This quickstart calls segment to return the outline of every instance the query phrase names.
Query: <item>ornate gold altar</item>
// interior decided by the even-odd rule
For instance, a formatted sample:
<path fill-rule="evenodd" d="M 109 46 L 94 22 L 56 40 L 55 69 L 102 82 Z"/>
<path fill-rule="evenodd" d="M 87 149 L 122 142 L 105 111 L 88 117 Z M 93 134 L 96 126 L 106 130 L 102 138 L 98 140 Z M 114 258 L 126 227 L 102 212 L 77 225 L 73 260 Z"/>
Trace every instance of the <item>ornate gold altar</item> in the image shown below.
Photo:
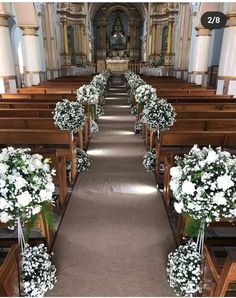
<path fill-rule="evenodd" d="M 112 59 L 107 59 L 106 62 L 106 68 L 112 71 L 112 72 L 119 73 L 123 73 L 123 72 L 128 70 L 128 66 L 129 60 L 127 59 L 122 59 L 118 60 Z"/>

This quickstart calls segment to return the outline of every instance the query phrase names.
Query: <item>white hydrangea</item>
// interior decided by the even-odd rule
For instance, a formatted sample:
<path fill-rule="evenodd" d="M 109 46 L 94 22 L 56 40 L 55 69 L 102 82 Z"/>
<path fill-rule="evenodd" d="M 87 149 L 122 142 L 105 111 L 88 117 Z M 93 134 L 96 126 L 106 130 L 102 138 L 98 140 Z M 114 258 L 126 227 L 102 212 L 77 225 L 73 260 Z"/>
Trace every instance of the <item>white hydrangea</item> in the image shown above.
<path fill-rule="evenodd" d="M 157 131 L 162 132 L 169 129 L 175 122 L 176 120 L 176 114 L 175 110 L 171 104 L 166 101 L 168 100 L 155 98 L 148 102 L 147 103 L 144 108 L 142 113 L 141 122 L 146 124 L 149 129 Z"/>
<path fill-rule="evenodd" d="M 66 99 L 63 99 L 62 102 L 57 103 L 54 111 L 54 115 L 53 119 L 55 120 L 55 125 L 59 127 L 60 129 L 65 130 L 70 130 L 75 133 L 79 131 L 84 125 L 86 120 L 86 117 L 83 106 L 80 103 L 76 102 L 72 102 Z M 37 167 L 43 166 L 43 164 L 40 164 L 40 160 L 36 160 L 34 166 Z"/>
<path fill-rule="evenodd" d="M 200 292 L 201 288 L 200 284 L 201 278 L 201 256 L 198 251 L 196 243 L 194 241 L 190 240 L 187 244 L 181 245 L 173 252 L 168 255 L 167 269 L 168 280 L 171 287 L 173 287 L 177 295 L 182 296 L 192 296 Z"/>
<path fill-rule="evenodd" d="M 146 84 L 144 85 L 142 85 L 136 89 L 135 95 L 135 99 L 138 104 L 145 104 L 145 103 L 157 98 L 156 91 L 157 90 L 150 85 Z"/>
<path fill-rule="evenodd" d="M 43 243 L 38 246 L 30 247 L 27 243 L 21 255 L 22 282 L 23 286 L 23 293 L 25 297 L 41 297 L 45 295 L 47 291 L 52 289 L 57 281 L 56 272 L 56 267 L 52 264 L 51 259 L 51 255 L 47 254 L 47 249 Z"/>
<path fill-rule="evenodd" d="M 77 89 L 77 100 L 81 103 L 93 104 L 97 104 L 98 103 L 99 95 L 99 91 L 92 85 L 84 85 Z"/>
<path fill-rule="evenodd" d="M 143 160 L 143 164 L 145 168 L 147 171 L 147 172 L 151 171 L 155 171 L 156 159 L 156 151 L 157 150 L 153 149 L 149 151 L 144 155 Z"/>

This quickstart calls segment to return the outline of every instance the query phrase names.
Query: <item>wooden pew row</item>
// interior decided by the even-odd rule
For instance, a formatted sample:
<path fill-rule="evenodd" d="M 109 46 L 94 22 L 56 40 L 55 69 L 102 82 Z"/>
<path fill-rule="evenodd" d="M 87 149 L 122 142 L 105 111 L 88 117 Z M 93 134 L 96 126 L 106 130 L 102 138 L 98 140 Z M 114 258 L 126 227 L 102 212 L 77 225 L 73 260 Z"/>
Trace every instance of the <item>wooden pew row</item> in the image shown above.
<path fill-rule="evenodd" d="M 18 89 L 18 93 L 21 94 L 73 94 L 74 89 L 56 89 L 58 88 L 53 89 L 47 88 L 49 89 L 39 88 L 26 88 L 22 89 Z M 78 89 L 77 87 L 76 89 Z"/>
<path fill-rule="evenodd" d="M 200 118 L 194 119 L 189 118 L 191 119 L 185 118 L 187 119 L 183 119 L 179 118 L 181 119 L 177 119 L 176 123 L 170 128 L 169 132 L 176 131 L 186 131 L 190 130 L 199 131 L 236 131 L 236 120 L 235 118 L 229 119 L 219 118 L 221 119 L 204 119 Z M 143 128 L 144 126 L 145 134 L 144 132 L 143 136 L 147 149 L 151 149 L 153 148 L 156 136 L 153 132 L 144 125 Z"/>
<path fill-rule="evenodd" d="M 43 130 L 44 129 L 49 130 L 47 129 L 54 130 L 59 130 L 59 128 L 55 126 L 54 121 L 52 118 L 46 118 L 34 117 L 30 118 L 18 117 L 11 117 L 9 122 L 9 118 L 0 117 L 0 128 L 15 129 L 39 129 Z M 77 145 L 82 149 L 86 149 L 87 147 L 86 127 L 84 127 L 76 134 L 75 135 L 75 140 Z"/>
<path fill-rule="evenodd" d="M 209 90 L 202 88 L 184 88 L 184 89 L 169 87 L 171 88 L 165 89 L 157 89 L 157 94 L 158 96 L 173 95 L 179 96 L 186 95 L 205 96 L 214 96 L 215 94 L 215 90 Z M 156 87 L 154 86 L 153 86 L 154 88 Z"/>
<path fill-rule="evenodd" d="M 196 102 L 192 103 L 192 102 L 187 104 L 183 103 L 174 103 L 173 105 L 176 111 L 193 111 L 197 110 L 200 111 L 221 110 L 232 110 L 236 109 L 236 102 L 230 103 L 220 103 L 222 104 L 214 103 L 198 103 Z M 58 101 L 57 100 L 45 101 L 46 100 L 39 101 L 35 101 L 29 100 L 25 101 L 9 99 L 5 100 L 1 101 L 0 102 L 0 109 L 5 108 L 19 108 L 30 109 L 34 108 L 43 109 L 54 109 L 56 104 Z"/>
<path fill-rule="evenodd" d="M 72 100 L 76 100 L 76 95 L 74 94 L 33 94 L 1 94 L 0 97 L 3 101 L 11 99 L 10 100 L 15 99 L 13 100 L 27 101 L 31 100 L 37 101 L 35 100 L 42 101 L 58 101 L 64 99 Z"/>

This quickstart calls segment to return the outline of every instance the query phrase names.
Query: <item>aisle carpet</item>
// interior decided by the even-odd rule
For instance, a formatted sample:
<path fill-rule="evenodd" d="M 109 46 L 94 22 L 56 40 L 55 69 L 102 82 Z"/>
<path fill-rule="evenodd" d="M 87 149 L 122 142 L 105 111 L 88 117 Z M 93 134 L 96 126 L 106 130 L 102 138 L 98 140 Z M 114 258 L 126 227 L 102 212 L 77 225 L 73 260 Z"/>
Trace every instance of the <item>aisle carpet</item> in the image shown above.
<path fill-rule="evenodd" d="M 58 270 L 58 281 L 54 289 L 48 292 L 48 296 L 173 296 L 174 294 L 167 282 L 165 269 L 167 254 L 176 247 L 174 242 L 161 198 L 157 191 L 155 179 L 153 173 L 147 173 L 142 164 L 142 158 L 145 153 L 145 148 L 141 135 L 134 135 L 133 128 L 135 118 L 131 116 L 124 87 L 119 77 L 113 77 L 113 82 L 106 99 L 105 116 L 99 118 L 99 134 L 93 135 L 88 152 L 92 159 L 92 165 L 89 171 L 81 174 L 78 178 L 54 247 L 55 260 Z"/>

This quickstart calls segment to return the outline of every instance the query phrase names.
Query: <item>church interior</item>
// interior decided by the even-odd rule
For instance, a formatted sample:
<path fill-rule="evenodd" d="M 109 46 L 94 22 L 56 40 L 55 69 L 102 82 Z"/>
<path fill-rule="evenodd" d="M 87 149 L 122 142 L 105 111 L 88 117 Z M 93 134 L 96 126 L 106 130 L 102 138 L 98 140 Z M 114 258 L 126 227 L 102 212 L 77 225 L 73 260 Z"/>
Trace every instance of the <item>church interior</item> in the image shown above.
<path fill-rule="evenodd" d="M 236 2 L 0 2 L 0 267 L 0 297 L 40 297 L 44 296 L 85 297 L 150 297 L 182 296 L 211 297 L 236 296 L 236 25 Z"/>

